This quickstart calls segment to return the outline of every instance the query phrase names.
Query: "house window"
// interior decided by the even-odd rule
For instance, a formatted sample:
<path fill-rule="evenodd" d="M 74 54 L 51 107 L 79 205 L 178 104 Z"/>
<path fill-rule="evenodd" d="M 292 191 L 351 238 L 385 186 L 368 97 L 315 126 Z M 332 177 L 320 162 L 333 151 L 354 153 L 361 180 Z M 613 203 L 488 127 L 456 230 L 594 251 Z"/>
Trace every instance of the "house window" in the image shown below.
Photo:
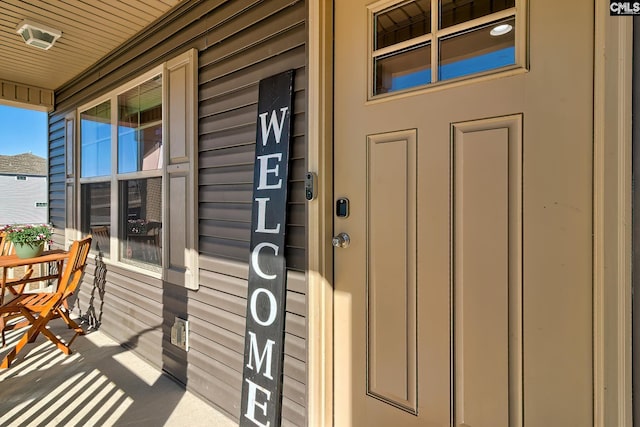
<path fill-rule="evenodd" d="M 78 209 L 81 233 L 93 235 L 93 255 L 102 256 L 106 263 L 166 280 L 191 289 L 198 289 L 198 265 L 197 128 L 198 50 L 192 48 L 78 109 L 79 125 L 79 169 L 78 183 L 80 187 Z"/>
<path fill-rule="evenodd" d="M 162 242 L 161 234 L 163 217 L 162 197 L 163 155 L 163 107 L 162 69 L 108 95 L 108 99 L 80 111 L 81 163 L 81 228 L 83 233 L 95 235 L 93 251 L 113 261 L 144 269 L 158 272 L 162 264 L 161 246 Z M 112 239 L 116 246 L 112 247 Z"/>
<path fill-rule="evenodd" d="M 385 0 L 369 7 L 372 37 L 370 61 L 372 78 L 371 97 L 423 87 L 430 84 L 484 74 L 516 67 L 522 65 L 522 53 L 516 52 L 518 35 L 524 32 L 516 30 L 521 18 L 516 16 L 516 0 L 429 0 L 391 1 Z M 432 10 L 432 3 L 437 5 L 437 10 Z"/>

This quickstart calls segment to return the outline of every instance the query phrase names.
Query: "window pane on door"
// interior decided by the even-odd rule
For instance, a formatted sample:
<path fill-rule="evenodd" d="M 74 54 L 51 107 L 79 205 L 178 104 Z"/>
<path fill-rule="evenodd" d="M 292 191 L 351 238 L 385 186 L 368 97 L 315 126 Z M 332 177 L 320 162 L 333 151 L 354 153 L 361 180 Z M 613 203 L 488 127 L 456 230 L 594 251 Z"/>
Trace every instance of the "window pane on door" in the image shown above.
<path fill-rule="evenodd" d="M 419 0 L 402 3 L 402 4 L 375 14 L 374 19 L 375 36 L 374 43 L 374 50 L 380 49 L 427 34 L 431 33 L 431 15 L 430 0 Z"/>
<path fill-rule="evenodd" d="M 440 0 L 440 27 L 441 29 L 465 22 L 503 10 L 508 9 L 515 6 L 515 0 Z"/>
<path fill-rule="evenodd" d="M 444 80 L 464 76 L 515 64 L 515 18 L 498 22 L 461 34 L 456 34 L 440 41 L 440 62 L 438 71 L 439 79 Z"/>
<path fill-rule="evenodd" d="M 407 89 L 413 87 L 427 84 L 431 82 L 431 46 L 429 44 L 421 46 L 385 56 L 376 58 L 374 61 L 376 82 L 374 95 Z"/>
<path fill-rule="evenodd" d="M 120 201 L 119 205 L 121 222 L 121 260 L 134 265 L 139 264 L 161 266 L 162 216 L 162 180 L 159 176 L 154 178 L 129 180 L 120 182 Z"/>

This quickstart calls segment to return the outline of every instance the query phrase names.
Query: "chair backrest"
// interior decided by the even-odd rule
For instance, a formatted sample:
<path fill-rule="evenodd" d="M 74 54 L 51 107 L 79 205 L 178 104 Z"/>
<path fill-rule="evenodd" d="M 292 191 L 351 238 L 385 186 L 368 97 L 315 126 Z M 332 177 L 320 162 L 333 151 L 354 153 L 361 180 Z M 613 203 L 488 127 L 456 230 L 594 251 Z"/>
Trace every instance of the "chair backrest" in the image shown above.
<path fill-rule="evenodd" d="M 7 237 L 6 233 L 2 232 L 1 234 L 0 232 L 0 256 L 10 255 L 13 251 L 13 244 L 7 238 Z"/>
<path fill-rule="evenodd" d="M 66 298 L 73 293 L 82 279 L 86 265 L 87 259 L 91 244 L 92 236 L 89 235 L 83 239 L 74 241 L 69 251 L 69 257 L 63 270 L 57 292 L 62 293 L 63 294 L 62 299 Z"/>

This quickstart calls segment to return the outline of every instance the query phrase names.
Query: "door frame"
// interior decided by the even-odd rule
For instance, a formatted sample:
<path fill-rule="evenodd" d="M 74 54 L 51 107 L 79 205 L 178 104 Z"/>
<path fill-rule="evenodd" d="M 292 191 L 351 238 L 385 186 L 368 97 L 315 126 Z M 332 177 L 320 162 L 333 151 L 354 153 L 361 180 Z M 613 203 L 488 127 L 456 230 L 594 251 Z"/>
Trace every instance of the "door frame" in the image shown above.
<path fill-rule="evenodd" d="M 594 70 L 594 150 L 593 173 L 593 326 L 594 426 L 632 425 L 632 330 L 631 315 L 632 307 L 631 284 L 631 182 L 632 113 L 633 17 L 611 17 L 604 2 L 596 1 L 595 19 Z"/>
<path fill-rule="evenodd" d="M 593 212 L 593 346 L 594 427 L 632 424 L 631 364 L 631 96 L 633 20 L 629 17 L 611 17 L 604 1 L 596 0 L 594 28 L 594 97 Z M 333 108 L 333 0 L 308 0 L 308 154 L 308 169 L 318 175 L 316 198 L 308 203 L 307 337 L 307 426 L 333 426 L 333 249 L 330 243 L 333 231 Z"/>
<path fill-rule="evenodd" d="M 307 169 L 317 174 L 316 197 L 307 204 L 307 348 L 307 426 L 333 426 L 333 248 L 331 244 L 333 229 L 333 25 L 333 0 L 308 0 L 307 29 L 308 33 L 307 64 L 308 81 L 307 130 L 308 140 Z"/>

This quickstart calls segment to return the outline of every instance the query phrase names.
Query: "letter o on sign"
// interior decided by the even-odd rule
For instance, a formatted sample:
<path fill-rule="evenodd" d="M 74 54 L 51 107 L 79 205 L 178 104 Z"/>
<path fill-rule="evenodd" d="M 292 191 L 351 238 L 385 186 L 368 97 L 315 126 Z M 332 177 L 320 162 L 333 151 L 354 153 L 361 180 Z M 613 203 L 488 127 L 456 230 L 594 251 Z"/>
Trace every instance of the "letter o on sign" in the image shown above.
<path fill-rule="evenodd" d="M 277 311 L 277 304 L 275 296 L 267 289 L 259 288 L 252 294 L 250 301 L 250 306 L 251 314 L 253 318 L 259 325 L 263 326 L 267 326 L 271 325 L 274 321 L 276 317 Z M 264 292 L 267 296 L 269 301 L 269 315 L 267 319 L 263 321 L 258 317 L 256 304 L 258 295 Z"/>

